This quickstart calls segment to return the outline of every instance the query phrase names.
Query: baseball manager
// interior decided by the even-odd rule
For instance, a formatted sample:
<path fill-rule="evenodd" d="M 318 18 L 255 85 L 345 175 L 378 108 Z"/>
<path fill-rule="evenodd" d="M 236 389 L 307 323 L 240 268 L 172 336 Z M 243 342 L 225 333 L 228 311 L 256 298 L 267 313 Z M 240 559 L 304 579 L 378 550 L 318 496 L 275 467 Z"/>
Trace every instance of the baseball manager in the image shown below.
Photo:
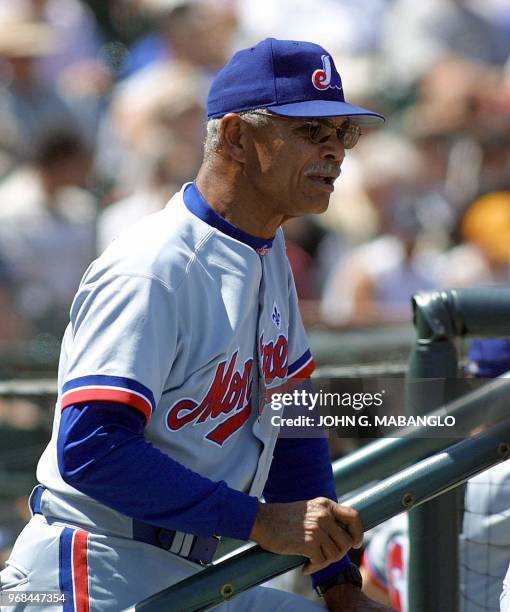
<path fill-rule="evenodd" d="M 299 313 L 296 294 L 280 226 L 287 218 L 326 211 L 346 150 L 356 145 L 363 124 L 381 122 L 382 116 L 345 102 L 340 78 L 329 52 L 312 43 L 269 39 L 236 54 L 214 79 L 207 102 L 208 118 L 204 160 L 197 177 L 172 198 L 165 209 L 148 217 L 114 241 L 85 273 L 71 308 L 70 323 L 63 338 L 58 379 L 59 388 L 52 438 L 36 469 L 39 483 L 31 497 L 32 518 L 19 537 L 0 579 L 4 591 L 60 591 L 67 595 L 63 610 L 118 612 L 188 576 L 211 562 L 221 536 L 254 541 L 274 553 L 303 555 L 310 559 L 306 569 L 330 610 L 349 611 L 384 609 L 361 594 L 359 574 L 345 554 L 362 543 L 362 528 L 357 511 L 337 504 L 326 438 L 279 438 L 269 422 L 268 394 L 295 379 L 307 379 L 315 368 Z M 323 604 L 260 586 L 219 607 L 231 611 L 308 611 L 322 609 Z"/>

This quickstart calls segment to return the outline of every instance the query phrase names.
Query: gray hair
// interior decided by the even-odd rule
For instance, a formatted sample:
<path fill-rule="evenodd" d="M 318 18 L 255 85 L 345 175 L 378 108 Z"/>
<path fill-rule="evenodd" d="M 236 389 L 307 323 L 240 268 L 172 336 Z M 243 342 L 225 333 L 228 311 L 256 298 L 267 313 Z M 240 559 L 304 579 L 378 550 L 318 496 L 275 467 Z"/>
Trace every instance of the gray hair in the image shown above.
<path fill-rule="evenodd" d="M 213 154 L 217 153 L 221 150 L 220 133 L 220 129 L 222 118 L 215 119 L 212 119 L 207 122 L 207 132 L 204 144 L 204 161 L 207 162 L 212 158 Z M 242 118 L 245 121 L 254 127 L 262 127 L 268 124 L 268 118 L 271 114 L 265 108 L 261 108 L 238 113 Z"/>

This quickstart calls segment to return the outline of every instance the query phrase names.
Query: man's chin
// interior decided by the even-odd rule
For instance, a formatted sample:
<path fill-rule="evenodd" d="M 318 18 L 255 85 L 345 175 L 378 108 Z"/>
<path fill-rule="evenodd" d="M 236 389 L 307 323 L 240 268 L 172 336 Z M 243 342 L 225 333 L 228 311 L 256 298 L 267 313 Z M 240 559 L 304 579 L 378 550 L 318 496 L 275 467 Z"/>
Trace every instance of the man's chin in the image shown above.
<path fill-rule="evenodd" d="M 321 198 L 317 198 L 316 202 L 315 203 L 315 208 L 312 212 L 314 213 L 312 214 L 320 214 L 326 212 L 329 206 L 330 202 L 330 195 L 326 196 L 328 197 Z"/>
<path fill-rule="evenodd" d="M 319 195 L 315 194 L 311 197 L 307 194 L 308 197 L 302 198 L 299 202 L 295 200 L 290 208 L 289 213 L 286 218 L 298 217 L 310 214 L 319 214 L 323 213 L 328 209 L 330 202 L 330 194 Z"/>

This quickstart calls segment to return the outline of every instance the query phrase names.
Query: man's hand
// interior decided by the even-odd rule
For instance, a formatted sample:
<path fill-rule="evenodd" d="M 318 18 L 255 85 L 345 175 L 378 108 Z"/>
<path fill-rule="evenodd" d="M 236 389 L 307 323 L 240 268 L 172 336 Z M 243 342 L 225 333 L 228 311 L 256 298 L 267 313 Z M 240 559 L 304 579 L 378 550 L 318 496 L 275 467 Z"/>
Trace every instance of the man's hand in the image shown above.
<path fill-rule="evenodd" d="M 343 584 L 331 587 L 324 595 L 328 610 L 332 612 L 374 612 L 378 611 L 383 612 L 394 612 L 393 608 L 388 607 L 369 598 L 356 586 L 349 584 Z"/>
<path fill-rule="evenodd" d="M 303 570 L 305 574 L 311 574 L 342 558 L 351 547 L 358 548 L 362 545 L 363 530 L 358 512 L 351 508 L 340 505 L 327 498 L 319 497 L 312 500 L 286 503 L 259 504 L 259 508 L 250 538 L 266 550 L 280 554 L 307 556 L 310 560 Z"/>

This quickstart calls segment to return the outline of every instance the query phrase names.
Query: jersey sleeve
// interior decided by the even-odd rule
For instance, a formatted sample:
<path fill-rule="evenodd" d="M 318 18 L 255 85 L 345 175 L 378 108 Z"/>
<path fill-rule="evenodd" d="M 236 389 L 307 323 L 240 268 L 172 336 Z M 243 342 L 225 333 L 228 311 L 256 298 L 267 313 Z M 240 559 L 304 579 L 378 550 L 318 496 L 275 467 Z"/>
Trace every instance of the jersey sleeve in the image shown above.
<path fill-rule="evenodd" d="M 177 342 L 177 318 L 175 296 L 158 280 L 140 276 L 120 275 L 81 286 L 71 310 L 71 325 L 66 333 L 63 349 L 66 354 L 64 369 L 60 374 L 62 385 L 60 402 L 62 409 L 74 404 L 95 401 L 111 401 L 130 406 L 143 414 L 148 423 L 161 395 L 175 357 Z"/>
<path fill-rule="evenodd" d="M 296 288 L 290 264 L 287 261 L 288 271 L 289 313 L 288 348 L 288 379 L 300 379 L 309 378 L 315 369 L 315 365 L 300 313 Z"/>
<path fill-rule="evenodd" d="M 143 436 L 143 417 L 130 409 L 124 410 L 113 402 L 92 402 L 69 407 L 62 413 L 57 444 L 58 467 L 65 482 L 86 495 L 130 517 L 168 529 L 182 531 L 205 537 L 216 535 L 248 540 L 254 523 L 258 507 L 257 498 L 231 488 L 223 481 L 213 481 L 189 469 L 152 445 Z"/>

